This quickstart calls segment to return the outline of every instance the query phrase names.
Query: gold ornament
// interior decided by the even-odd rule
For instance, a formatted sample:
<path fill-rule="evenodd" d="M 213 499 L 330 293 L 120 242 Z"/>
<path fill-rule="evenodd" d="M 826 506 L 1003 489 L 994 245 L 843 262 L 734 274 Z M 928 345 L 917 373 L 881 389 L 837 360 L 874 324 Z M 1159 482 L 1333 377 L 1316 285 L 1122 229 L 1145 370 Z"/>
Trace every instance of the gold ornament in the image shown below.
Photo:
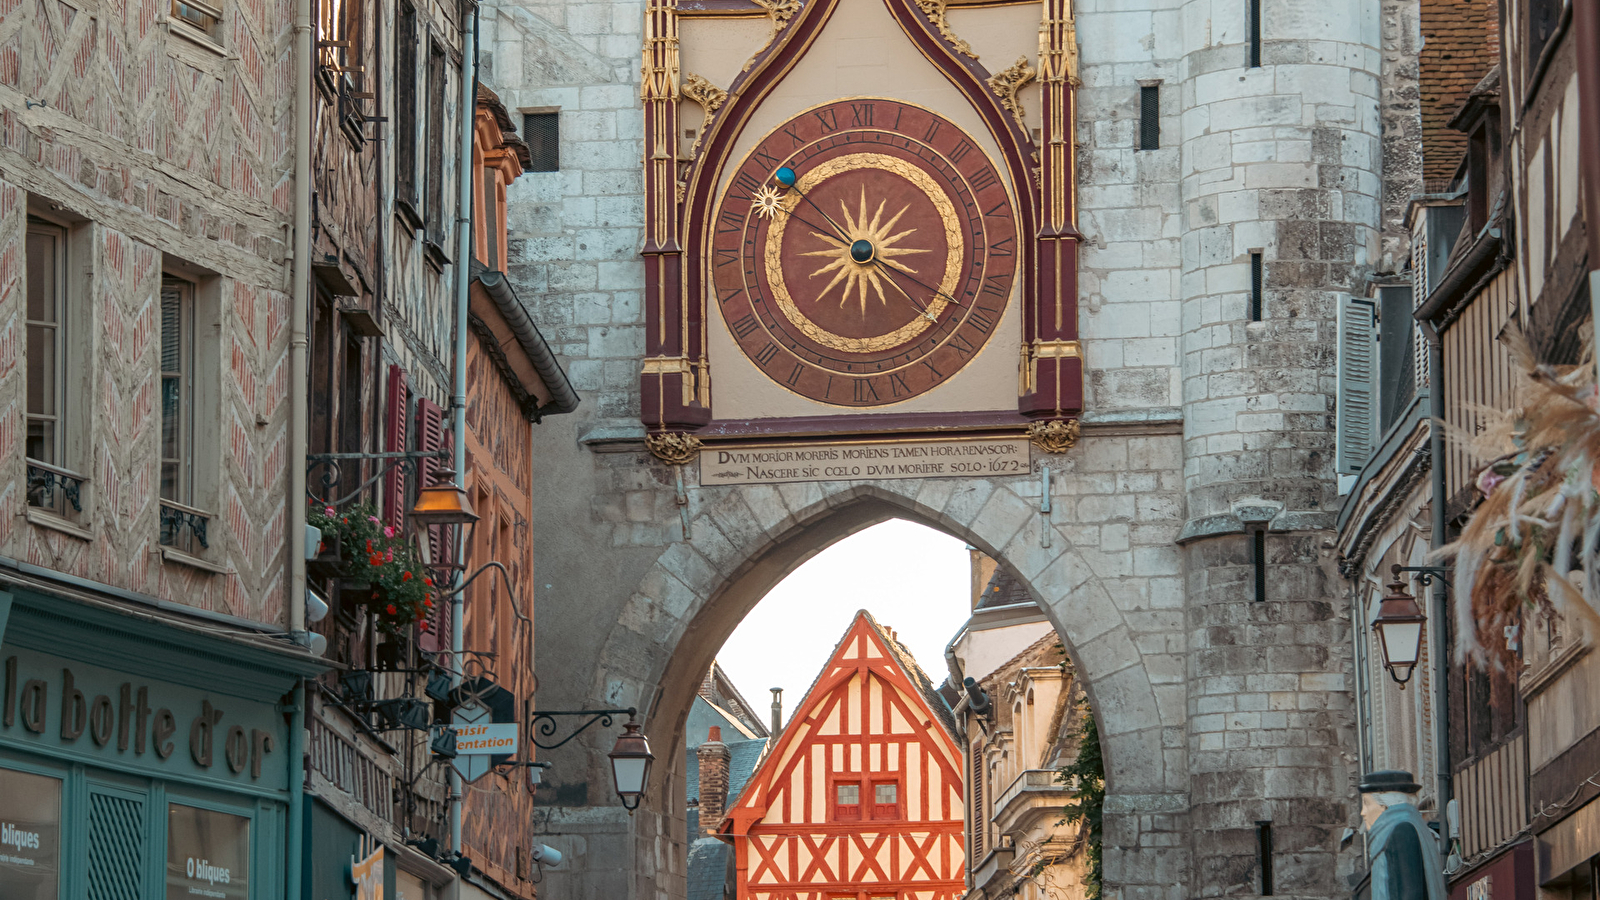
<path fill-rule="evenodd" d="M 702 446 L 702 442 L 691 434 L 679 432 L 661 432 L 647 435 L 645 439 L 647 447 L 654 456 L 671 465 L 684 465 L 692 461 Z"/>
<path fill-rule="evenodd" d="M 987 83 L 1000 100 L 1003 107 L 1012 113 L 1020 129 L 1027 135 L 1024 108 L 1018 96 L 1019 91 L 1028 83 L 1034 79 L 1037 73 L 1023 55 L 1011 67 L 996 73 L 987 79 Z"/>
<path fill-rule="evenodd" d="M 779 212 L 787 212 L 784 202 L 783 194 L 770 184 L 761 187 L 753 197 L 752 205 L 756 214 L 763 218 L 771 219 Z"/>
<path fill-rule="evenodd" d="M 702 124 L 688 155 L 690 160 L 695 158 L 717 112 L 728 97 L 727 92 L 711 83 L 705 78 L 696 74 L 689 74 L 683 81 L 681 88 L 682 96 L 697 103 L 702 106 L 703 114 Z"/>
<path fill-rule="evenodd" d="M 954 33 L 947 21 L 947 0 L 917 0 L 917 5 L 936 27 L 941 36 L 950 43 L 953 49 L 976 60 L 979 58 L 968 43 Z"/>
<path fill-rule="evenodd" d="M 1063 453 L 1073 448 L 1077 442 L 1080 432 L 1079 420 L 1074 419 L 1068 420 L 1055 419 L 1031 423 L 1027 429 L 1028 439 L 1043 452 L 1055 454 Z"/>

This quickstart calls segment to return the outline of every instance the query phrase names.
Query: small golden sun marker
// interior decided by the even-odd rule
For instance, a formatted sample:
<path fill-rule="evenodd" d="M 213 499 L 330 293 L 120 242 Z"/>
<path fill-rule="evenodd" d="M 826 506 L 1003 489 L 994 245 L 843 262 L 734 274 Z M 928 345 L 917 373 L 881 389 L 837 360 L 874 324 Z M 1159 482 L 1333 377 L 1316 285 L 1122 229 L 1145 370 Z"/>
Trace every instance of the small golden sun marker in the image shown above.
<path fill-rule="evenodd" d="M 835 271 L 833 279 L 818 294 L 819 301 L 836 286 L 843 284 L 840 307 L 850 302 L 852 293 L 858 297 L 861 314 L 865 317 L 870 288 L 884 306 L 889 303 L 882 284 L 889 278 L 881 267 L 891 268 L 914 275 L 918 272 L 893 258 L 897 256 L 930 252 L 926 249 L 894 246 L 902 239 L 916 232 L 915 228 L 894 232 L 895 225 L 909 208 L 909 203 L 885 223 L 882 218 L 887 201 L 881 201 L 869 219 L 869 206 L 862 189 L 858 210 L 854 216 L 845 203 L 840 203 L 844 224 L 842 230 L 850 241 L 841 245 L 839 237 L 812 232 L 814 236 L 835 245 L 826 249 L 806 252 L 801 255 L 833 259 L 813 272 L 811 278 Z"/>
<path fill-rule="evenodd" d="M 753 198 L 753 204 L 756 214 L 764 218 L 773 218 L 778 212 L 783 211 L 783 196 L 773 185 L 763 185 L 755 194 Z"/>

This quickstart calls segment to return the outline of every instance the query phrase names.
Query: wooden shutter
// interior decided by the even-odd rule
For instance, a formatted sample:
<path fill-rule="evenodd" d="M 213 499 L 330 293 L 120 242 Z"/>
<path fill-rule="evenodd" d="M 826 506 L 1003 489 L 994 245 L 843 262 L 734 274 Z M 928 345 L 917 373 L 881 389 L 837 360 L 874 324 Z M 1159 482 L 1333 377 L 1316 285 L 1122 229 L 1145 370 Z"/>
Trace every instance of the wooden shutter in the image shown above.
<path fill-rule="evenodd" d="M 444 47 L 430 41 L 427 74 L 428 119 L 427 124 L 427 158 L 425 162 L 426 193 L 425 206 L 426 240 L 442 248 L 445 240 L 444 191 L 444 165 L 447 136 L 445 132 L 445 93 L 448 87 Z M 461 113 L 470 116 L 473 112 L 468 110 Z"/>
<path fill-rule="evenodd" d="M 415 6 L 407 0 L 399 0 L 396 16 L 395 55 L 395 120 L 393 128 L 396 175 L 396 200 L 410 207 L 413 214 L 419 205 L 417 189 L 417 97 L 418 59 L 417 16 Z"/>
<path fill-rule="evenodd" d="M 402 452 L 407 450 L 407 415 L 409 395 L 406 371 L 398 365 L 391 365 L 388 372 L 385 423 L 385 452 Z M 389 524 L 403 526 L 407 509 L 407 495 L 404 466 L 396 464 L 396 460 L 390 460 L 385 463 L 394 465 L 385 477 L 383 493 L 383 507 Z"/>
<path fill-rule="evenodd" d="M 970 795 L 971 812 L 970 816 L 971 830 L 971 838 L 969 850 L 969 859 L 973 865 L 983 857 L 985 832 L 984 817 L 984 767 L 981 747 L 975 745 L 970 751 L 971 760 Z"/>
<path fill-rule="evenodd" d="M 1340 293 L 1338 331 L 1337 472 L 1348 474 L 1359 473 L 1371 455 L 1376 429 L 1376 342 L 1375 303 L 1370 300 Z"/>
<path fill-rule="evenodd" d="M 449 444 L 449 433 L 444 427 L 444 408 L 426 398 L 419 398 L 417 413 L 417 449 L 424 452 L 442 449 Z M 428 652 L 444 652 L 450 647 L 450 626 L 449 603 L 436 601 L 433 613 L 425 623 L 419 638 L 419 649 Z M 446 540 L 447 529 L 443 527 L 428 528 L 427 539 L 430 559 L 435 566 L 453 562 L 453 542 Z M 419 485 L 428 486 L 436 483 L 437 472 L 441 466 L 439 459 L 425 458 L 419 462 Z"/>

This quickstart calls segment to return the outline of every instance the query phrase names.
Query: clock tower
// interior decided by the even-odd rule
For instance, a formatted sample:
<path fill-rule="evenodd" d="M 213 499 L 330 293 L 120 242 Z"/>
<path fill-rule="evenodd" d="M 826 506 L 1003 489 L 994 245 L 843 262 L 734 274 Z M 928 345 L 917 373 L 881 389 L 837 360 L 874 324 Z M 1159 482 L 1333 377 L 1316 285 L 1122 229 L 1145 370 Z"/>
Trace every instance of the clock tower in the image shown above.
<path fill-rule="evenodd" d="M 536 498 L 538 703 L 550 709 L 638 708 L 658 757 L 659 782 L 633 816 L 607 804 L 610 739 L 595 729 L 552 753 L 540 794 L 551 844 L 575 851 L 547 898 L 684 896 L 683 728 L 701 678 L 739 621 L 782 577 L 829 544 L 893 517 L 944 530 L 994 558 L 1048 617 L 1090 697 L 1107 769 L 1105 885 L 1120 897 L 1266 894 L 1342 897 L 1340 832 L 1355 823 L 1349 613 L 1328 548 L 1339 500 L 1332 462 L 1338 297 L 1361 289 L 1375 264 L 1381 210 L 1379 95 L 1401 93 L 1382 63 L 1380 0 L 636 0 L 502 0 L 485 25 L 494 87 L 525 113 L 561 110 L 561 172 L 524 175 L 510 201 L 519 293 L 535 303 L 586 404 L 533 437 L 560 483 Z"/>

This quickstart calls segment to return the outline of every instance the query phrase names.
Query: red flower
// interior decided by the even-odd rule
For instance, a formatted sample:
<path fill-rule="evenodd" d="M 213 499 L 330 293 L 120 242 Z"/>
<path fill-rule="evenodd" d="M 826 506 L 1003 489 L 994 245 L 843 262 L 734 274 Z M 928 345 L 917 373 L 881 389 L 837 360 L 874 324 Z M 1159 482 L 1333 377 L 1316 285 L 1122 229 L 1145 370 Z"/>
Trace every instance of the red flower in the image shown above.
<path fill-rule="evenodd" d="M 366 542 L 366 551 L 371 554 L 374 551 L 373 542 L 370 538 Z"/>
<path fill-rule="evenodd" d="M 387 614 L 393 615 L 397 613 L 396 605 L 392 604 L 388 604 L 386 608 Z"/>
<path fill-rule="evenodd" d="M 369 559 L 370 564 L 375 567 L 381 566 L 384 562 L 383 557 L 379 554 L 373 554 Z"/>
<path fill-rule="evenodd" d="M 425 599 L 424 604 L 426 607 L 431 609 L 434 605 L 432 599 Z"/>
<path fill-rule="evenodd" d="M 423 580 L 425 585 L 430 586 L 434 585 L 431 578 L 425 576 Z"/>
<path fill-rule="evenodd" d="M 412 580 L 413 576 L 412 572 L 408 571 L 404 571 L 402 575 L 402 582 Z"/>

